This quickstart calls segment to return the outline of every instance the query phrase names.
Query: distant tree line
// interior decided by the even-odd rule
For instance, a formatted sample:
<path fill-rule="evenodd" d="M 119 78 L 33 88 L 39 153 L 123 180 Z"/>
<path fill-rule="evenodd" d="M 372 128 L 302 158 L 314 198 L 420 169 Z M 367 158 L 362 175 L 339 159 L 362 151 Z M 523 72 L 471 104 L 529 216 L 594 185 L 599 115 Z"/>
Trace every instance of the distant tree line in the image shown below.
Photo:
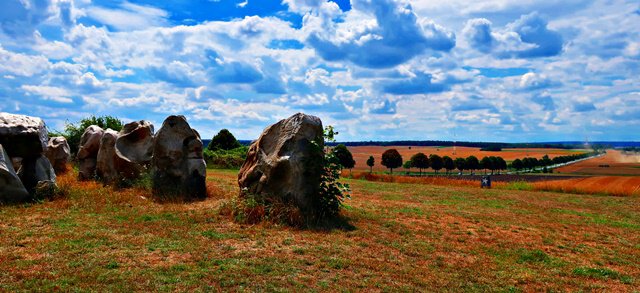
<path fill-rule="evenodd" d="M 347 146 L 440 146 L 444 147 L 453 146 L 471 147 L 488 148 L 546 148 L 569 149 L 579 149 L 585 147 L 581 142 L 559 143 L 513 143 L 491 142 L 470 142 L 460 141 L 456 142 L 450 141 L 428 140 L 426 141 L 368 141 L 352 142 L 330 143 L 328 145 L 333 146 L 340 144 Z"/>
<path fill-rule="evenodd" d="M 511 168 L 518 172 L 522 170 L 527 171 L 533 171 L 535 168 L 542 167 L 545 169 L 543 171 L 547 170 L 547 167 L 554 165 L 562 164 L 590 157 L 595 156 L 602 152 L 597 151 L 593 152 L 578 154 L 559 156 L 550 159 L 548 155 L 544 156 L 540 159 L 528 157 L 521 159 L 515 159 L 511 164 Z"/>

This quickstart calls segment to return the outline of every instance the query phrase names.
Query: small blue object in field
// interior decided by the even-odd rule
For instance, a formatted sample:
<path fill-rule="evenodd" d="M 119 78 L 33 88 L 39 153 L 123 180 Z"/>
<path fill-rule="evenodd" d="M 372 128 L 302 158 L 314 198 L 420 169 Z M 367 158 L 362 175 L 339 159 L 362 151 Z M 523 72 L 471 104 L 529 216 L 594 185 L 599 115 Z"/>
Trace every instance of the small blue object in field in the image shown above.
<path fill-rule="evenodd" d="M 491 188 L 491 180 L 490 176 L 482 176 L 481 181 L 481 188 Z"/>

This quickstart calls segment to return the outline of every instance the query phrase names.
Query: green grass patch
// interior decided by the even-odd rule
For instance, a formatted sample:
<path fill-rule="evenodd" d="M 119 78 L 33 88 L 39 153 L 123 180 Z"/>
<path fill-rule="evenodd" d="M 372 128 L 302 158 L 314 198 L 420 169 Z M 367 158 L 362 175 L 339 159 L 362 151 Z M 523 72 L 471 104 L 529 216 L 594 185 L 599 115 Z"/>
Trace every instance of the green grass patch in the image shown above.
<path fill-rule="evenodd" d="M 620 274 L 616 271 L 607 268 L 599 267 L 578 267 L 573 270 L 573 274 L 577 276 L 590 278 L 603 279 L 616 279 L 626 284 L 631 284 L 634 280 L 629 276 Z"/>
<path fill-rule="evenodd" d="M 530 191 L 533 190 L 533 185 L 525 181 L 514 181 L 509 183 L 503 188 L 510 190 Z"/>

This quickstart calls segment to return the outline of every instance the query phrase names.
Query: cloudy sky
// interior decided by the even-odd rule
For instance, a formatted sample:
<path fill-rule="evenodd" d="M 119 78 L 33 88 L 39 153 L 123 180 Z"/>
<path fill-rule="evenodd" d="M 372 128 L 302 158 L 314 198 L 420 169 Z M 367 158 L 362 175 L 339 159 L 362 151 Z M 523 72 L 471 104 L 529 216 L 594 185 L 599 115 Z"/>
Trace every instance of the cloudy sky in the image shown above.
<path fill-rule="evenodd" d="M 448 139 L 509 142 L 575 140 L 640 140 L 640 5 L 638 1 L 530 0 L 441 1 L 351 0 L 176 0 L 172 1 L 132 0 L 1 0 L 0 5 L 0 111 L 43 117 L 51 129 L 62 129 L 66 120 L 73 122 L 92 114 L 117 116 L 125 121 L 148 119 L 159 127 L 166 115 L 182 113 L 205 138 L 226 127 L 242 139 L 255 139 L 266 126 L 300 111 L 321 117 L 325 125 L 332 124 L 340 131 L 339 140 L 363 140 Z"/>

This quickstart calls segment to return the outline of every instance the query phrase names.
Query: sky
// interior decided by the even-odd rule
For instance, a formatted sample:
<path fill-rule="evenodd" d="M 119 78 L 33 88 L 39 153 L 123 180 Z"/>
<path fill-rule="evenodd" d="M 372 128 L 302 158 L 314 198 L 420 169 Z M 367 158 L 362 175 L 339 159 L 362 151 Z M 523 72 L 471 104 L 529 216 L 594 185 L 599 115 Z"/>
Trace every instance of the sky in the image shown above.
<path fill-rule="evenodd" d="M 159 127 L 166 116 L 182 114 L 204 138 L 209 138 L 225 127 L 240 139 L 255 140 L 266 126 L 299 112 L 315 115 L 336 128 L 339 141 L 396 140 L 453 140 L 516 142 L 586 140 L 640 140 L 640 3 L 636 1 L 534 0 L 437 1 L 415 0 L 185 0 L 163 1 L 139 0 L 1 0 L 0 5 L 0 111 L 42 117 L 50 129 L 62 130 L 66 122 L 75 122 L 90 115 L 113 115 L 127 122 L 144 119 Z"/>

